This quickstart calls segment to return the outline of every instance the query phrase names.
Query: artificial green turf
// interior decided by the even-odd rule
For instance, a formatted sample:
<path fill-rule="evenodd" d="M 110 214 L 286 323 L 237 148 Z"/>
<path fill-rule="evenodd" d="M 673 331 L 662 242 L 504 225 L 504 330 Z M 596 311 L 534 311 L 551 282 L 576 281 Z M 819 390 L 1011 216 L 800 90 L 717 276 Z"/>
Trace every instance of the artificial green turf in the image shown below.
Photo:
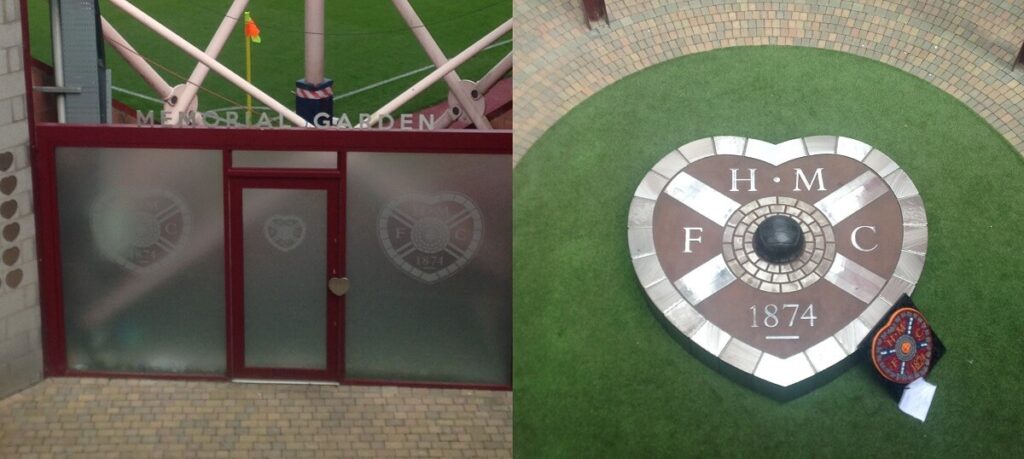
<path fill-rule="evenodd" d="M 432 64 L 389 0 L 330 0 L 325 7 L 325 75 L 335 81 L 334 92 L 338 95 Z M 304 20 L 303 1 L 251 0 L 248 7 L 261 30 L 262 43 L 253 47 L 253 83 L 289 108 L 294 106 L 295 81 L 304 75 Z M 416 0 L 413 5 L 441 48 L 450 58 L 511 17 L 511 0 L 452 1 L 448 0 Z M 176 1 L 160 0 L 134 0 L 134 4 L 200 48 L 204 49 L 233 1 L 229 0 Z M 157 69 L 171 86 L 184 82 L 196 64 L 193 59 L 126 15 L 107 1 L 100 1 L 100 12 L 140 53 L 171 70 Z M 423 72 L 335 102 L 335 114 L 347 113 L 354 121 L 359 114 L 375 111 L 428 73 Z M 51 64 L 49 0 L 29 0 L 29 19 L 33 57 Z M 200 91 L 200 111 L 245 104 L 245 94 L 212 71 L 203 86 L 225 98 Z M 106 55 L 115 86 L 154 97 L 153 93 L 116 52 L 107 44 Z M 461 77 L 476 81 L 511 50 L 511 44 L 505 44 L 480 54 L 458 69 Z M 218 59 L 240 75 L 244 76 L 244 42 L 239 24 Z M 448 89 L 441 81 L 401 108 L 400 113 L 412 112 L 444 100 Z M 113 97 L 138 109 L 159 110 L 160 106 L 150 101 L 115 91 Z"/>
<path fill-rule="evenodd" d="M 627 77 L 584 101 L 545 133 L 515 170 L 514 303 L 514 446 L 518 457 L 608 457 L 766 455 L 887 457 L 946 456 L 953 457 L 1022 456 L 1024 357 L 1024 268 L 1021 229 L 1024 225 L 1024 165 L 1018 153 L 995 131 L 964 105 L 921 79 L 871 60 L 830 51 L 780 47 L 730 48 L 676 59 Z M 911 175 L 926 204 L 930 240 L 926 266 L 913 298 L 949 349 L 928 379 L 939 386 L 926 424 L 904 415 L 882 389 L 869 363 L 863 362 L 827 384 L 795 400 L 780 403 L 733 382 L 689 355 L 656 320 L 634 275 L 627 248 L 626 223 L 631 196 L 645 173 L 665 154 L 686 142 L 714 135 L 747 136 L 773 142 L 824 134 L 851 136 L 884 151 Z"/>

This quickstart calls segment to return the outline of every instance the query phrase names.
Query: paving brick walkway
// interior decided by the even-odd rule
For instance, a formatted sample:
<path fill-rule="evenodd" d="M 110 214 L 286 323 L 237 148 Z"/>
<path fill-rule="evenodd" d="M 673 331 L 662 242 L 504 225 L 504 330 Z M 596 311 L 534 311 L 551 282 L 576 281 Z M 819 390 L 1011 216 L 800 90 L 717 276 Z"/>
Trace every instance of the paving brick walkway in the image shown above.
<path fill-rule="evenodd" d="M 510 457 L 512 444 L 512 395 L 508 392 L 381 387 L 242 384 L 235 383 L 51 378 L 0 402 L 0 456 L 5 457 L 289 457 L 447 457 Z"/>
<path fill-rule="evenodd" d="M 1024 0 L 831 0 L 758 2 L 729 0 L 607 0 L 611 22 L 588 32 L 578 1 L 515 0 L 515 162 L 519 161 L 532 144 L 565 113 L 598 90 L 630 74 L 675 57 L 731 46 L 778 44 L 831 49 L 868 57 L 917 75 L 962 101 L 994 126 L 1020 152 L 1024 152 L 1024 65 L 1013 72 L 1010 68 L 1024 37 Z"/>

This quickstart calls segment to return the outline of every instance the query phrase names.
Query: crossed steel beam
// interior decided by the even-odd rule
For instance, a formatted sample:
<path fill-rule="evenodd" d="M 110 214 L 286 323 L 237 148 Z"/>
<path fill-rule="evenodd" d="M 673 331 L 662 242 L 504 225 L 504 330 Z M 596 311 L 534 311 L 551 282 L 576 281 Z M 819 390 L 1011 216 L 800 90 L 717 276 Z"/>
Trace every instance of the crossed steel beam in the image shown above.
<path fill-rule="evenodd" d="M 280 103 L 267 94 L 238 75 L 216 60 L 216 58 L 202 51 L 136 7 L 126 0 L 110 0 L 111 4 L 121 9 L 144 25 L 206 66 L 230 82 L 283 116 L 297 126 L 307 126 L 306 120 Z M 226 22 L 231 18 L 225 18 Z"/>
<path fill-rule="evenodd" d="M 369 117 L 369 121 L 361 126 L 366 127 L 372 126 L 380 120 L 436 82 L 442 79 L 444 75 L 454 70 L 475 55 L 481 50 L 498 39 L 506 33 L 512 30 L 512 20 L 509 19 L 465 50 L 446 62 L 384 106 L 376 111 Z M 490 77 L 496 82 L 501 78 Z M 509 64 L 511 64 L 511 58 L 508 58 Z"/>
<path fill-rule="evenodd" d="M 439 68 L 448 62 L 444 54 L 411 5 L 408 0 L 392 0 L 392 2 L 434 65 Z M 444 74 L 443 78 L 450 90 L 457 100 L 459 105 L 479 129 L 491 129 L 490 123 L 476 102 L 481 96 L 477 90 L 473 95 L 462 82 L 456 70 L 452 70 L 451 72 Z"/>
<path fill-rule="evenodd" d="M 204 52 L 126 0 L 110 0 L 111 3 L 198 61 L 191 75 L 185 83 L 172 88 L 127 41 L 101 16 L 101 23 L 104 37 L 165 103 L 165 111 L 170 113 L 164 122 L 177 123 L 182 114 L 197 109 L 197 92 L 211 69 L 297 126 L 311 126 L 307 121 L 217 61 L 218 56 L 245 8 L 249 0 L 234 0 Z M 444 79 L 454 99 L 443 117 L 435 122 L 435 128 L 442 129 L 462 117 L 466 117 L 479 129 L 492 129 L 484 111 L 483 97 L 512 67 L 512 54 L 508 54 L 477 82 L 461 79 L 456 72 L 457 68 L 512 29 L 512 19 L 508 20 L 450 60 L 446 57 L 407 0 L 391 0 L 435 66 L 435 70 L 372 114 L 363 127 L 371 127 L 379 121 L 438 81 Z M 310 51 L 323 51 L 321 46 L 318 50 L 307 50 L 307 68 L 310 62 Z"/>
<path fill-rule="evenodd" d="M 176 124 L 182 114 L 187 110 L 196 110 L 197 106 L 196 96 L 198 91 L 209 72 L 210 68 L 200 62 L 196 66 L 186 82 L 172 88 L 107 20 L 101 16 L 101 22 L 104 39 L 115 49 L 158 95 L 165 103 L 164 110 L 170 114 L 165 121 L 170 124 Z M 207 47 L 205 53 L 216 59 L 248 4 L 249 0 L 235 0 L 232 4 Z M 194 120 L 201 122 L 201 118 Z"/>

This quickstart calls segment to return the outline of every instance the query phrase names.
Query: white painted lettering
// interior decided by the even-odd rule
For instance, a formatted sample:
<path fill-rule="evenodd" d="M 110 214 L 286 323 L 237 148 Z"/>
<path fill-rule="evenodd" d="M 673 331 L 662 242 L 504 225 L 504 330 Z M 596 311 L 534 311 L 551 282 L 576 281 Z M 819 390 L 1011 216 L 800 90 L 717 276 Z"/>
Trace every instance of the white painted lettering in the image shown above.
<path fill-rule="evenodd" d="M 272 121 L 266 112 L 262 112 L 257 123 L 257 127 L 265 128 L 269 128 L 273 127 Z"/>
<path fill-rule="evenodd" d="M 314 116 L 313 123 L 316 126 L 321 126 L 329 123 L 330 119 L 330 114 L 323 112 L 319 112 Z"/>
<path fill-rule="evenodd" d="M 691 246 L 691 242 L 702 243 L 702 236 L 698 235 L 703 232 L 703 228 L 699 227 L 684 227 L 684 231 L 685 235 L 684 240 L 684 253 L 692 253 Z M 692 232 L 698 233 L 697 237 L 692 237 Z"/>
<path fill-rule="evenodd" d="M 865 225 L 856 227 L 851 233 L 851 242 L 854 247 L 858 250 L 862 252 L 871 252 L 878 248 L 878 244 L 876 242 L 871 248 L 864 248 L 859 242 L 857 237 L 860 230 L 867 229 L 874 233 L 878 234 L 875 226 L 869 226 Z"/>
<path fill-rule="evenodd" d="M 738 182 L 749 182 L 749 191 L 753 192 L 757 191 L 755 181 L 756 169 L 749 169 L 749 178 L 742 179 L 738 177 L 738 169 L 732 167 L 731 171 L 732 183 L 730 191 L 738 191 Z"/>
<path fill-rule="evenodd" d="M 419 124 L 418 128 L 422 130 L 434 130 L 436 123 L 436 119 L 433 114 L 429 115 L 430 116 L 421 114 L 419 117 Z"/>
<path fill-rule="evenodd" d="M 800 191 L 800 186 L 801 180 L 804 185 L 805 189 L 809 191 L 814 185 L 816 182 L 818 185 L 818 191 L 826 191 L 823 181 L 822 172 L 822 168 L 817 168 L 809 181 L 801 168 L 794 168 L 795 172 L 795 185 L 793 191 Z"/>
<path fill-rule="evenodd" d="M 337 127 L 344 129 L 350 129 L 353 127 L 349 118 L 347 114 L 342 113 L 338 121 Z"/>
<path fill-rule="evenodd" d="M 136 114 L 137 122 L 137 126 L 150 125 L 154 125 L 154 112 L 151 110 L 147 112 L 144 112 L 138 109 Z"/>

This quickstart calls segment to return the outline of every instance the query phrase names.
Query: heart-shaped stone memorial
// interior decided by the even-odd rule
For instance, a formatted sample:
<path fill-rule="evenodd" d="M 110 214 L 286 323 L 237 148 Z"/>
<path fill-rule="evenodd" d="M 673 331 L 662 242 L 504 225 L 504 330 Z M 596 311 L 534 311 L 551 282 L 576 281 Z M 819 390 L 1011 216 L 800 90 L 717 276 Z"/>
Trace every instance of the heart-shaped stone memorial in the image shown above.
<path fill-rule="evenodd" d="M 909 176 L 885 154 L 860 141 L 836 136 L 815 136 L 775 144 L 741 137 L 712 137 L 691 142 L 669 153 L 653 166 L 636 189 L 629 211 L 628 238 L 631 257 L 637 276 L 655 309 L 673 328 L 713 356 L 743 372 L 784 388 L 815 376 L 852 354 L 902 294 L 911 294 L 923 270 L 928 236 L 923 202 Z"/>

